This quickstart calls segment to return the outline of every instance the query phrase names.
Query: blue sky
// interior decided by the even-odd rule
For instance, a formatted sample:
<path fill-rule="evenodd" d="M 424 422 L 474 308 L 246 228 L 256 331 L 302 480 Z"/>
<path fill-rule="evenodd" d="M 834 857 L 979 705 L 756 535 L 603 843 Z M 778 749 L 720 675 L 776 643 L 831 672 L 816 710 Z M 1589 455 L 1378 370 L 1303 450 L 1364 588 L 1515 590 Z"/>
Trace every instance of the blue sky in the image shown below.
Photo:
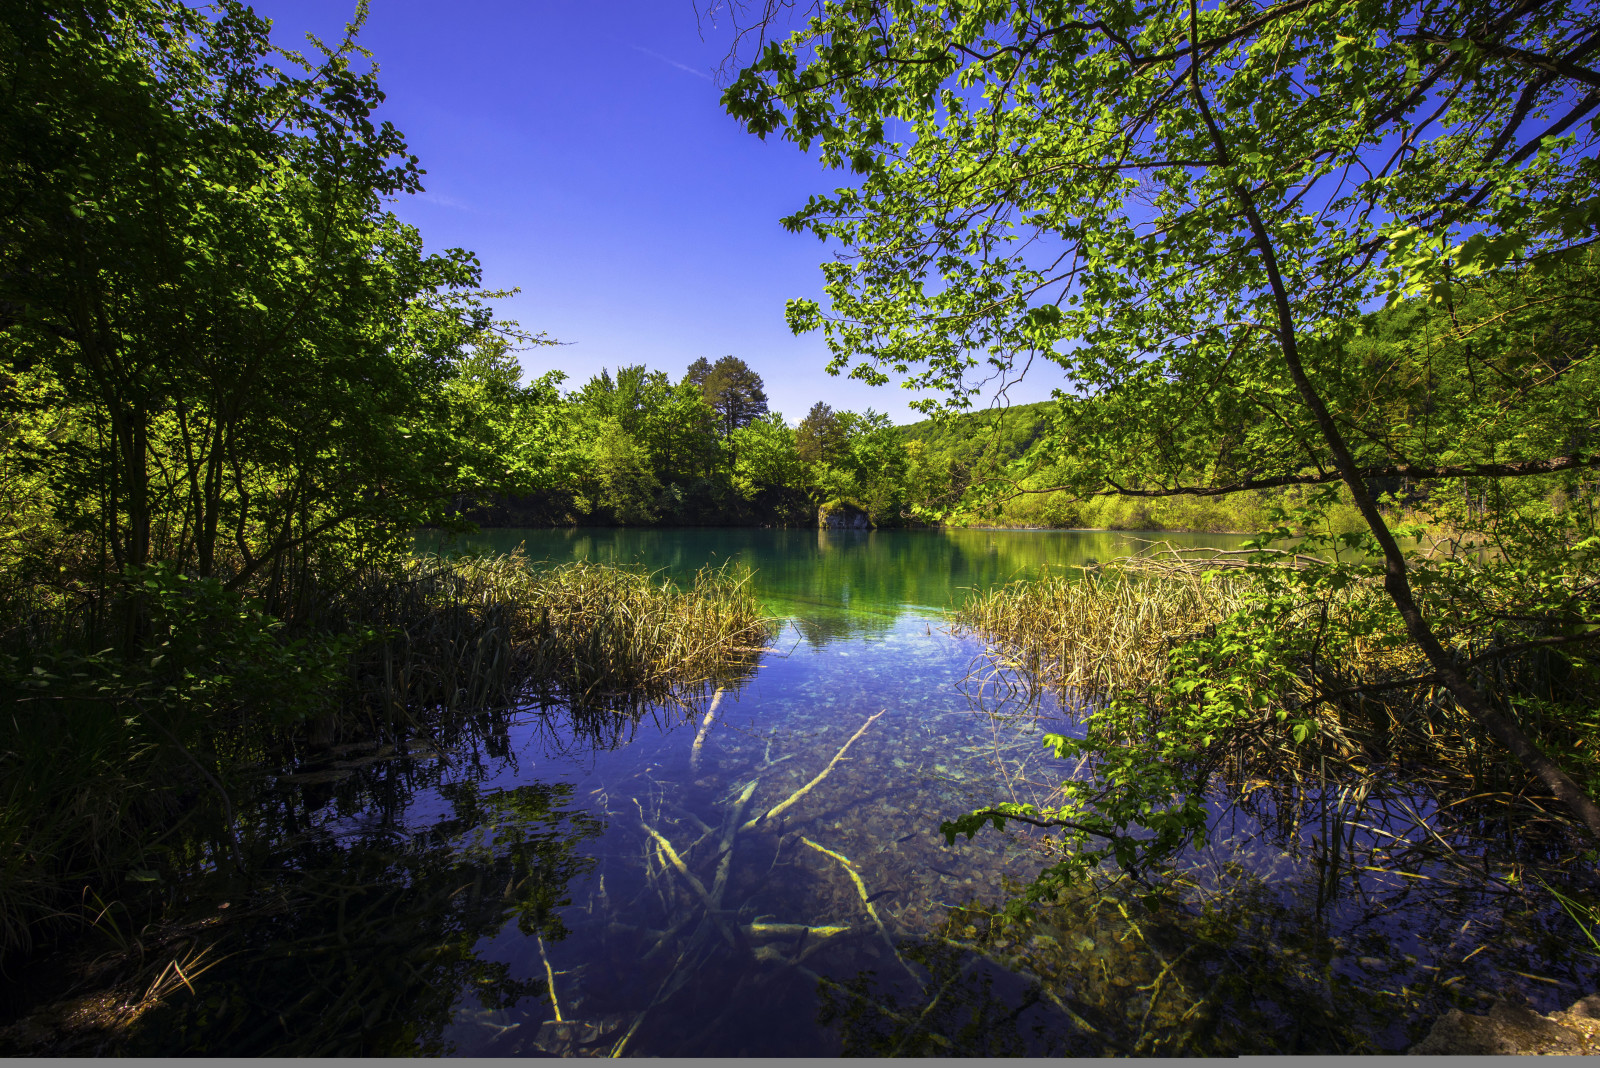
<path fill-rule="evenodd" d="M 916 395 L 895 386 L 876 388 L 826 373 L 827 352 L 820 335 L 792 336 L 782 318 L 786 298 L 822 298 L 819 265 L 831 252 L 815 238 L 783 231 L 779 219 L 843 180 L 780 139 L 757 140 L 722 112 L 713 71 L 728 49 L 728 31 L 697 26 L 693 0 L 615 0 L 611 2 L 374 0 L 361 41 L 374 55 L 388 100 L 381 114 L 405 133 L 427 172 L 425 194 L 397 204 L 397 213 L 420 229 L 430 247 L 464 247 L 479 253 L 488 287 L 523 290 L 499 306 L 503 314 L 570 344 L 523 354 L 530 375 L 561 367 L 573 389 L 602 368 L 641 362 L 679 377 L 694 358 L 739 355 L 763 376 L 771 406 L 796 423 L 816 399 L 847 409 L 877 408 L 901 423 L 919 418 L 905 406 Z M 261 0 L 255 10 L 274 21 L 274 40 L 298 48 L 307 30 L 333 38 L 355 7 L 344 0 Z M 1025 397 L 1013 390 L 1013 401 L 1043 399 L 1049 386 L 1041 381 Z"/>

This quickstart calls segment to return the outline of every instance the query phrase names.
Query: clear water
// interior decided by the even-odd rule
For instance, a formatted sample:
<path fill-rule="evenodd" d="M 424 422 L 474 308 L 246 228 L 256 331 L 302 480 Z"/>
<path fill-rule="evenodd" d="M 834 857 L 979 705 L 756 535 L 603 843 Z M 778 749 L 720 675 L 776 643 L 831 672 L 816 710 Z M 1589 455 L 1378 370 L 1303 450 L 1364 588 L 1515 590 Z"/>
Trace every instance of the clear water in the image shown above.
<path fill-rule="evenodd" d="M 754 569 L 758 594 L 784 625 L 744 688 L 722 694 L 704 732 L 706 705 L 660 708 L 640 719 L 576 720 L 556 709 L 488 719 L 443 745 L 446 755 L 349 752 L 337 762 L 265 783 L 262 829 L 283 839 L 266 891 L 233 903 L 223 961 L 139 1027 L 124 1051 L 734 1056 L 1396 1051 L 1420 1037 L 1432 1015 L 1516 988 L 1546 1009 L 1594 989 L 1594 967 L 1569 920 L 1504 882 L 1450 864 L 1329 882 L 1315 827 L 1263 828 L 1271 813 L 1231 814 L 1209 846 L 1188 857 L 1179 893 L 1157 903 L 1138 886 L 1111 880 L 1014 928 L 992 925 L 989 913 L 1050 860 L 1041 837 L 990 831 L 947 847 L 939 821 L 998 799 L 1030 800 L 1071 771 L 1042 757 L 1038 736 L 1063 724 L 1049 697 L 1031 703 L 983 660 L 981 644 L 949 633 L 942 613 L 969 590 L 1141 549 L 1138 536 L 1093 532 L 877 532 L 582 530 L 486 531 L 465 544 L 503 550 L 521 545 L 531 560 L 637 563 L 682 579 L 704 564 L 736 559 Z M 1182 544 L 1229 547 L 1226 536 L 1154 536 Z M 781 813 L 759 818 L 820 778 Z"/>

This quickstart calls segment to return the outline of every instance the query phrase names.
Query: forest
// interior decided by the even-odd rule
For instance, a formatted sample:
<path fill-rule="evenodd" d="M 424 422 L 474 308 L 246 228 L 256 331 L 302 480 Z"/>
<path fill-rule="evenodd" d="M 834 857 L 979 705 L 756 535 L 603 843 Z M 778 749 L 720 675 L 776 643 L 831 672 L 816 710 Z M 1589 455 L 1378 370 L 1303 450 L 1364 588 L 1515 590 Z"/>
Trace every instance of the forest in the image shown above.
<path fill-rule="evenodd" d="M 1035 831 L 1050 860 L 983 922 L 984 951 L 1018 943 L 1005 927 L 1113 879 L 1145 917 L 1180 912 L 1178 864 L 1215 832 L 1217 805 L 1263 806 L 1294 833 L 1315 823 L 1328 887 L 1366 871 L 1348 853 L 1372 811 L 1427 784 L 1405 861 L 1497 871 L 1498 888 L 1541 882 L 1591 940 L 1600 831 L 1600 361 L 1599 19 L 1566 2 L 1195 4 L 827 3 L 786 36 L 771 5 L 732 5 L 746 52 L 721 93 L 725 113 L 753 137 L 786 139 L 848 183 L 813 197 L 782 223 L 832 243 L 821 300 L 789 301 L 789 329 L 822 336 L 835 374 L 933 392 L 914 425 L 817 401 L 805 414 L 771 411 L 757 353 L 608 368 L 582 384 L 523 366 L 561 363 L 559 339 L 502 317 L 474 252 L 431 248 L 394 207 L 424 180 L 359 41 L 364 5 L 342 38 L 286 50 L 256 10 L 232 0 L 199 10 L 173 0 L 10 1 L 0 13 L 0 963 L 21 967 L 112 938 L 86 974 L 147 992 L 118 1028 L 191 981 L 139 940 L 197 900 L 275 900 L 272 923 L 352 892 L 284 875 L 338 852 L 261 785 L 270 777 L 315 788 L 330 754 L 504 755 L 518 714 L 559 710 L 575 739 L 609 753 L 662 708 L 705 738 L 723 696 L 750 686 L 779 629 L 738 565 L 705 566 L 686 579 L 590 562 L 533 566 L 520 553 L 431 555 L 417 537 L 501 527 L 1076 528 L 1249 534 L 1234 551 L 1102 562 L 976 591 L 941 621 L 982 644 L 1017 693 L 1054 695 L 1079 718 L 1039 740 L 1074 775 L 1043 794 L 921 814 L 947 843 Z M 558 942 L 576 845 L 531 832 L 499 852 L 418 837 L 401 865 L 438 927 L 419 971 L 558 1003 L 544 941 Z M 692 944 L 753 952 L 720 910 L 736 834 L 788 833 L 740 821 L 751 778 L 702 880 L 637 808 L 649 879 L 674 879 L 700 919 Z M 531 825 L 567 812 L 565 786 L 486 793 L 444 785 L 470 840 L 484 817 Z M 545 977 L 514 982 L 473 955 L 509 919 L 538 945 Z M 975 382 L 1027 368 L 1056 376 L 1053 401 L 990 407 Z M 392 1051 L 439 1038 L 353 1025 L 312 1050 Z M 900 958 L 853 861 L 801 838 L 850 877 L 845 896 Z M 834 770 L 874 715 L 814 778 L 763 812 L 785 811 Z M 665 947 L 688 921 L 647 931 Z"/>

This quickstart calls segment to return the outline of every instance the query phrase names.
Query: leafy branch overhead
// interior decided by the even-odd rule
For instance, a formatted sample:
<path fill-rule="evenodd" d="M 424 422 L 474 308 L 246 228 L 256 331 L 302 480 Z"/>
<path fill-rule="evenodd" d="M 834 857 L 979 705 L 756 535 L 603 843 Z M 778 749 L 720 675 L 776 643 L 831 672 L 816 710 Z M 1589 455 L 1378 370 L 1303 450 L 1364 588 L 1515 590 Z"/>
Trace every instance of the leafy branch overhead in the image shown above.
<path fill-rule="evenodd" d="M 840 246 L 822 269 L 827 302 L 791 300 L 790 327 L 823 333 L 837 373 L 943 391 L 946 405 L 964 408 L 986 383 L 1052 364 L 1060 374 L 1053 428 L 998 491 L 1158 497 L 1339 484 L 1365 529 L 1360 546 L 1382 564 L 1344 567 L 1318 596 L 1354 582 L 1381 587 L 1392 609 L 1383 626 L 1414 651 L 1457 706 L 1600 838 L 1600 808 L 1523 728 L 1505 695 L 1481 692 L 1454 652 L 1458 640 L 1532 641 L 1596 622 L 1593 598 L 1567 598 L 1568 614 L 1548 615 L 1535 599 L 1490 621 L 1462 607 L 1466 589 L 1403 548 L 1374 484 L 1419 495 L 1438 511 L 1453 480 L 1493 486 L 1494 505 L 1466 521 L 1518 567 L 1539 565 L 1587 590 L 1587 509 L 1555 505 L 1547 523 L 1522 506 L 1541 493 L 1588 501 L 1598 431 L 1593 241 L 1600 216 L 1600 18 L 1578 3 L 1287 0 L 1277 3 L 991 0 L 929 5 L 851 0 L 817 5 L 804 28 L 771 43 L 726 87 L 724 106 L 756 135 L 781 135 L 851 175 L 850 184 L 813 198 L 784 222 Z M 1262 629 L 1288 618 L 1270 596 L 1255 613 Z M 1222 694 L 1194 706 L 1203 719 Z"/>

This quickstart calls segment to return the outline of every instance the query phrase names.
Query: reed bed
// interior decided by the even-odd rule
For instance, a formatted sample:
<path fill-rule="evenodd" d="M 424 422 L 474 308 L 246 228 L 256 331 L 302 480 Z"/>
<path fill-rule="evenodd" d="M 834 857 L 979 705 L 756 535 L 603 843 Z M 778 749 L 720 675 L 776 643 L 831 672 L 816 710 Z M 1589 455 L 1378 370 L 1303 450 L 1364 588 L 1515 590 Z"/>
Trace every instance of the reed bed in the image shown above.
<path fill-rule="evenodd" d="M 1419 679 L 1429 670 L 1418 651 L 1390 637 L 1396 628 L 1353 626 L 1350 621 L 1379 619 L 1391 608 L 1375 583 L 1359 583 L 1324 597 L 1285 597 L 1283 583 L 1266 611 L 1261 574 L 1207 562 L 1166 562 L 1135 558 L 975 593 L 956 611 L 955 626 L 989 643 L 969 677 L 969 694 L 1057 693 L 1069 716 L 1082 721 L 1089 751 L 1077 774 L 1092 774 L 1110 756 L 1136 751 L 1182 768 L 1173 781 L 1217 795 L 1254 817 L 1294 854 L 1309 849 L 1327 869 L 1331 894 L 1336 873 L 1363 866 L 1404 871 L 1435 862 L 1461 867 L 1468 849 L 1505 850 L 1536 863 L 1559 863 L 1567 853 L 1561 822 L 1521 768 L 1460 711 L 1443 687 Z M 1549 752 L 1576 762 L 1587 718 L 1572 711 L 1593 705 L 1593 674 L 1570 671 L 1558 653 L 1534 650 L 1488 661 L 1473 670 L 1485 693 L 1512 712 Z M 1251 695 L 1220 719 L 1193 695 L 1227 691 Z M 1447 646 L 1469 663 L 1484 650 L 1485 639 L 1447 638 Z M 1048 808 L 1062 796 L 1049 786 L 1025 803 Z M 1119 789 L 1101 784 L 1106 798 Z"/>
<path fill-rule="evenodd" d="M 318 591 L 301 623 L 287 628 L 212 581 L 171 576 L 173 600 L 151 615 L 151 636 L 130 653 L 86 651 L 78 637 L 80 613 L 29 613 L 26 627 L 7 629 L 0 656 L 0 727 L 0 959 L 28 949 L 37 933 L 83 926 L 93 914 L 80 900 L 86 887 L 112 901 L 160 895 L 173 879 L 218 865 L 244 872 L 255 844 L 236 804 L 263 768 L 303 762 L 339 741 L 418 735 L 448 745 L 476 718 L 513 708 L 559 706 L 587 717 L 599 733 L 654 703 L 683 705 L 747 678 L 772 632 L 744 573 L 728 566 L 704 569 L 682 588 L 643 571 L 581 563 L 537 568 L 517 553 L 452 559 L 419 555 L 357 573 L 337 592 Z M 116 595 L 145 596 L 136 583 Z"/>
<path fill-rule="evenodd" d="M 353 707 L 384 722 L 537 703 L 628 711 L 707 690 L 741 677 L 770 637 L 771 626 L 751 591 L 748 574 L 729 566 L 702 569 L 684 589 L 639 570 L 579 562 L 532 569 L 520 553 L 449 559 L 433 556 L 411 557 L 399 571 L 370 577 L 333 607 L 349 630 L 361 625 L 389 635 L 352 661 Z"/>
<path fill-rule="evenodd" d="M 1082 702 L 1101 699 L 1127 688 L 1147 689 L 1165 679 L 1169 649 L 1243 606 L 1242 583 L 1235 577 L 1207 583 L 1197 569 L 1153 568 L 1134 559 L 1105 566 L 1080 569 L 1077 575 L 1046 573 L 1036 580 L 1021 581 L 971 596 L 954 613 L 955 626 L 990 641 L 995 666 L 1018 673 L 1031 686 L 1061 693 L 1071 690 Z"/>

